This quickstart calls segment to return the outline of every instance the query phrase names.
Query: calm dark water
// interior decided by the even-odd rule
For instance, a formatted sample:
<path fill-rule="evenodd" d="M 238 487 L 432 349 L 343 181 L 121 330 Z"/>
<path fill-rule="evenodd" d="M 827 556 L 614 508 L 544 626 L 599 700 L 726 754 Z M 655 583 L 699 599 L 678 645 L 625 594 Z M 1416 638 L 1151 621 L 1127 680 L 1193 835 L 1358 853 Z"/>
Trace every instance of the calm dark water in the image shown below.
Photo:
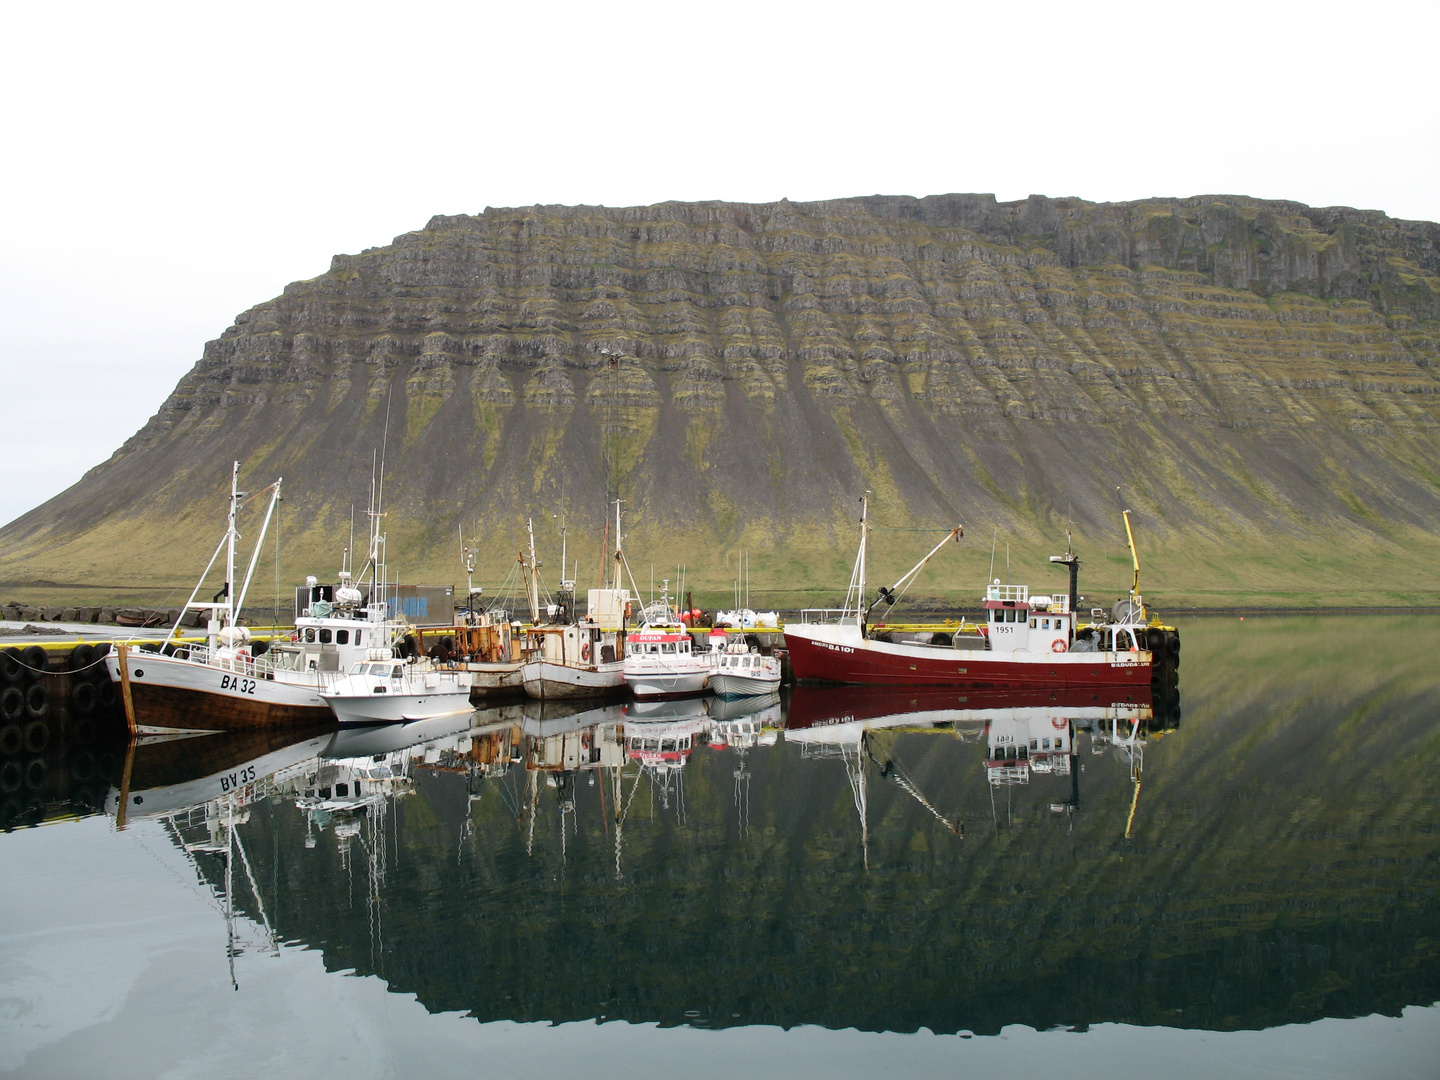
<path fill-rule="evenodd" d="M 160 1075 L 482 1073 L 806 1075 L 945 1074 L 1062 1067 L 1068 1074 L 1435 1076 L 1440 1055 L 1440 855 L 1435 839 L 1440 779 L 1440 618 L 1190 619 L 1177 689 L 1134 701 L 802 689 L 764 708 L 702 703 L 559 710 L 523 703 L 398 732 L 191 740 L 124 748 L 59 739 L 41 755 L 22 756 L 0 841 L 0 1069 L 27 1076 Z"/>

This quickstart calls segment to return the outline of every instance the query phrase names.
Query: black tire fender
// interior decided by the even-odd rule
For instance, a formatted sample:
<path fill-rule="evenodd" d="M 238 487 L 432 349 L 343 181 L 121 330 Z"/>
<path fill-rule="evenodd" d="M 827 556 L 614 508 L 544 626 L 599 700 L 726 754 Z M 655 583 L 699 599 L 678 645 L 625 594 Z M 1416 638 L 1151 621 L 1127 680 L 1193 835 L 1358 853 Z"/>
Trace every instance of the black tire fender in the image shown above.
<path fill-rule="evenodd" d="M 22 650 L 22 662 L 27 669 L 25 673 L 26 677 L 33 681 L 41 679 L 48 668 L 48 653 L 44 648 L 38 645 L 32 645 Z"/>
<path fill-rule="evenodd" d="M 32 754 L 40 754 L 49 746 L 51 735 L 49 726 L 44 720 L 32 720 L 25 726 L 23 735 L 25 751 Z"/>
<path fill-rule="evenodd" d="M 42 682 L 35 682 L 25 691 L 25 707 L 27 715 L 36 720 L 41 720 L 48 716 L 50 709 L 50 703 L 48 691 Z"/>
<path fill-rule="evenodd" d="M 94 711 L 98 696 L 97 690 L 92 683 L 85 681 L 78 681 L 72 686 L 69 706 L 71 714 L 77 717 L 89 716 Z"/>

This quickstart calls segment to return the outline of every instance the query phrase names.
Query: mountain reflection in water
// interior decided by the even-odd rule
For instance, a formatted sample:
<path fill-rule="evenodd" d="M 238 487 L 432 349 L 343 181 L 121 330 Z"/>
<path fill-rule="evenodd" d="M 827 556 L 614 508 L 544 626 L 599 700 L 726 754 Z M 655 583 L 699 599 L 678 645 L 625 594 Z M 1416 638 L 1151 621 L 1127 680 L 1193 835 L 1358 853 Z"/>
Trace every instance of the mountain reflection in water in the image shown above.
<path fill-rule="evenodd" d="M 1440 680 L 1426 660 L 1440 644 L 1435 619 L 1367 620 L 1367 635 L 1337 634 L 1312 620 L 1290 620 L 1286 632 L 1212 619 L 1186 630 L 1183 720 L 1175 696 L 1013 695 L 799 688 L 786 700 L 672 702 L 559 709 L 528 702 L 422 725 L 310 737 L 287 746 L 212 743 L 201 776 L 181 776 L 185 741 L 138 748 L 131 769 L 129 811 L 164 817 L 232 919 L 322 951 L 327 969 L 374 973 L 434 1011 L 461 1011 L 483 1020 L 618 1019 L 721 1026 L 743 1024 L 947 1032 L 1119 1022 L 1214 1029 L 1249 1028 L 1399 1010 L 1440 998 L 1440 877 L 1433 837 L 1439 781 L 1433 760 Z"/>

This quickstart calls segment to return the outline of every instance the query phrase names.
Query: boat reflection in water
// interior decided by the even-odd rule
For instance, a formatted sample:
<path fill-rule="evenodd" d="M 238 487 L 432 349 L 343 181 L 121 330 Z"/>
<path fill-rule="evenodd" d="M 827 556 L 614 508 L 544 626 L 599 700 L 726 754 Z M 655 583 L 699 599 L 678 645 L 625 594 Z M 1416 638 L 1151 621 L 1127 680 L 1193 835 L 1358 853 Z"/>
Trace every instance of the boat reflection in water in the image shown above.
<path fill-rule="evenodd" d="M 976 1033 L 1114 1022 L 1213 1029 L 1254 1028 L 1397 1010 L 1440 994 L 1434 966 L 1414 963 L 1438 936 L 1432 826 L 1418 811 L 1440 797 L 1440 783 L 1427 756 L 1440 685 L 1428 669 L 1378 698 L 1331 685 L 1335 659 L 1327 653 L 1305 695 L 1263 691 L 1263 676 L 1282 661 L 1246 637 L 1246 652 L 1224 651 L 1229 667 L 1196 689 L 1182 729 L 1171 691 L 1144 688 L 1027 694 L 886 688 L 800 688 L 784 698 L 602 705 L 529 700 L 448 723 L 351 733 L 292 749 L 252 743 L 248 758 L 222 761 L 215 741 L 206 765 L 185 777 L 173 749 L 137 747 L 129 810 L 170 814 L 173 836 L 236 921 L 234 940 L 257 951 L 276 939 L 321 951 L 327 969 L 377 976 L 437 1013 L 467 1014 L 480 1021 L 762 1025 Z M 256 779 L 231 792 L 214 779 L 252 764 Z M 1315 776 L 1325 776 L 1344 799 L 1315 792 Z M 1197 645 L 1186 655 L 1187 671 L 1206 671 Z M 1244 668 L 1252 651 L 1270 666 Z"/>

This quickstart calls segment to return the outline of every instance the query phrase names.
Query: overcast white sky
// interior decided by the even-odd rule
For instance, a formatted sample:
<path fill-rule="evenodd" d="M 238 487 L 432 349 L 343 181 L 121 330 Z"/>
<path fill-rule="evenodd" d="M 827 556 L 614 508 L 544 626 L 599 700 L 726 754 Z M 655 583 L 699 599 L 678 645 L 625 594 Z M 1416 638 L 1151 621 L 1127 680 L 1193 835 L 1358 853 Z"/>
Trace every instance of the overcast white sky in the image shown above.
<path fill-rule="evenodd" d="M 723 4 L 359 2 L 141 3 L 9 4 L 0 20 L 0 446 L 0 524 L 65 489 L 142 425 L 201 352 L 240 312 L 327 268 L 331 254 L 380 245 L 440 214 L 540 203 L 642 204 L 669 199 L 801 200 L 881 193 L 995 192 L 1002 200 L 1038 193 L 1110 200 L 1223 192 L 1379 209 L 1398 217 L 1440 220 L 1440 96 L 1434 81 L 1440 2 L 1332 3 L 799 3 L 745 0 Z"/>

